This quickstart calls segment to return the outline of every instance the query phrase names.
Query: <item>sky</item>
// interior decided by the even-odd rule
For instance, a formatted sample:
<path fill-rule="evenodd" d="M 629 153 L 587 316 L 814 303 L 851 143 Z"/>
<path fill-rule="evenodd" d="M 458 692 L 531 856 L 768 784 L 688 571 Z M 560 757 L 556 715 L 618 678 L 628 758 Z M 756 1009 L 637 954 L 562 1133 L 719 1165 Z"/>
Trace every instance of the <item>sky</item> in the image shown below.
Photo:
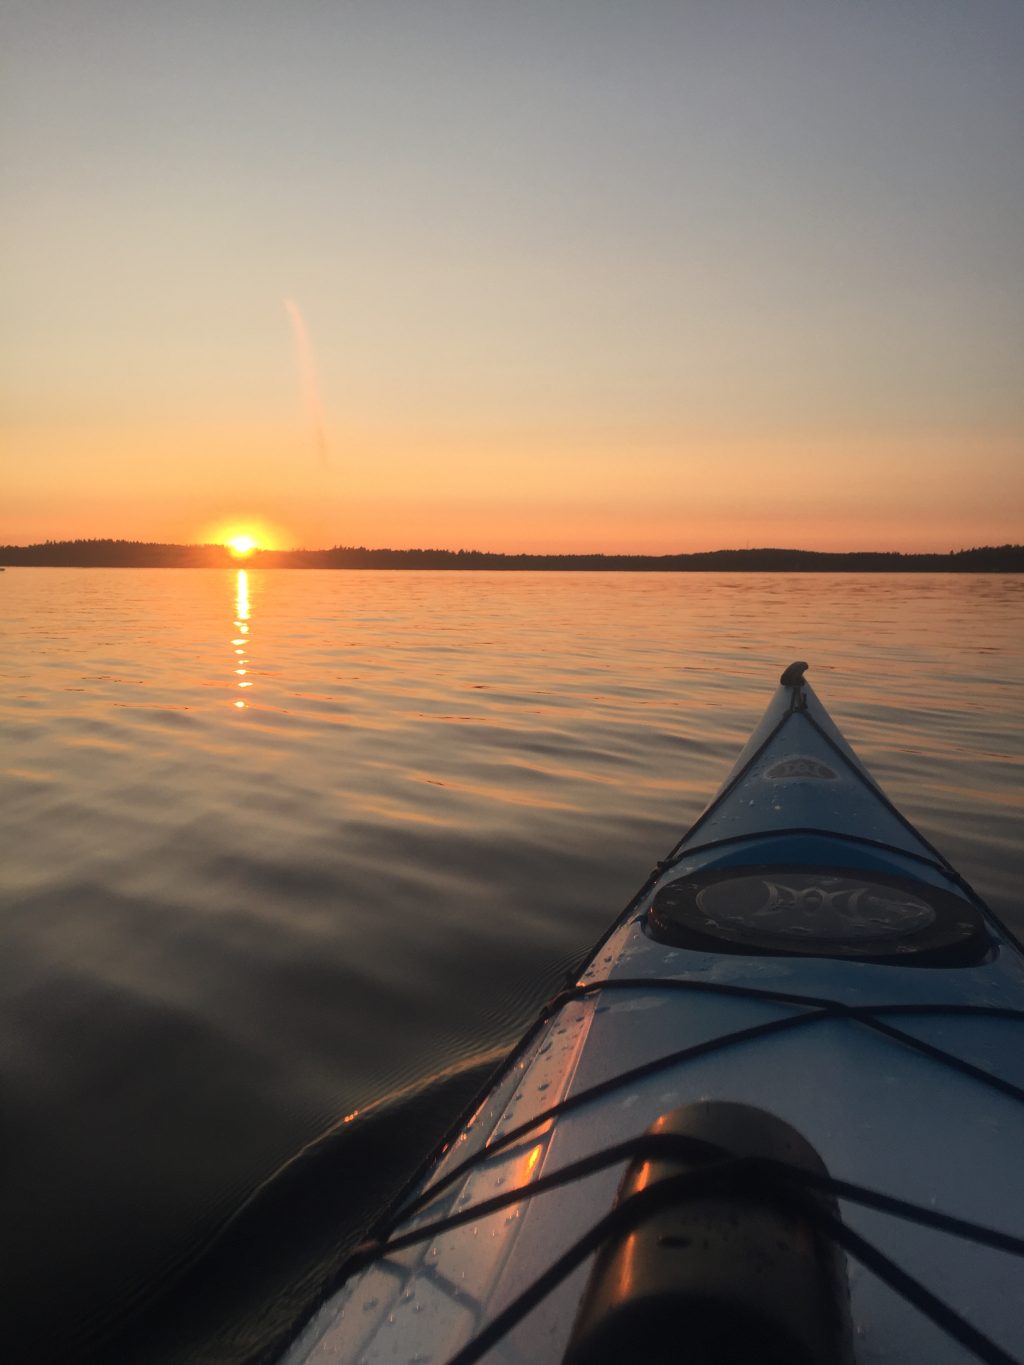
<path fill-rule="evenodd" d="M 263 543 L 659 553 L 742 546 L 933 550 L 1024 540 L 1024 11 L 1021 0 L 215 0 L 7 0 L 0 19 L 3 212 L 0 216 L 0 544 L 93 535 L 194 542 L 254 528 Z"/>

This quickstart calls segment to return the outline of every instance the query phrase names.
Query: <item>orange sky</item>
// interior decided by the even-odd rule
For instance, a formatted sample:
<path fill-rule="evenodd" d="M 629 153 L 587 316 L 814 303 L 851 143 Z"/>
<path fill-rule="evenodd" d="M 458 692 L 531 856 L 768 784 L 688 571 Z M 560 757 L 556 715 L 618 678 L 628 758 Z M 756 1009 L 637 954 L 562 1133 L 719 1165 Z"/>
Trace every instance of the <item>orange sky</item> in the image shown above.
<path fill-rule="evenodd" d="M 638 0 L 627 23 L 611 1 L 467 9 L 447 0 L 422 10 L 391 0 L 365 8 L 310 5 L 240 16 L 189 0 L 160 13 L 83 0 L 23 10 L 5 23 L 11 76 L 4 130 L 10 210 L 0 228 L 4 264 L 1 542 L 99 535 L 188 542 L 252 524 L 273 544 L 663 552 L 739 546 L 941 550 L 1024 539 L 1024 188 L 1020 174 L 1024 8 L 1007 3 L 966 10 L 952 0 L 825 13 L 781 1 L 679 8 Z"/>

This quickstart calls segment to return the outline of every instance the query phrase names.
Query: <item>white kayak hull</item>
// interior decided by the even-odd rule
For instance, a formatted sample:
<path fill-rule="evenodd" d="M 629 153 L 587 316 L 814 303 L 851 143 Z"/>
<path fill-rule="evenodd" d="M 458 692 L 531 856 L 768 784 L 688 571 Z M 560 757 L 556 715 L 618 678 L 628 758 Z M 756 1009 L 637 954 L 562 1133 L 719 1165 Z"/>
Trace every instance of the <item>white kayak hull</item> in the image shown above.
<path fill-rule="evenodd" d="M 344 1285 L 329 1297 L 282 1358 L 285 1365 L 319 1362 L 442 1362 L 472 1357 L 472 1344 L 617 1203 L 626 1162 L 622 1161 L 478 1217 L 471 1210 L 489 1199 L 521 1190 L 649 1130 L 665 1114 L 706 1102 L 742 1103 L 783 1120 L 812 1145 L 832 1178 L 1014 1236 L 1024 1238 L 1024 1052 L 1021 1042 L 1024 962 L 1016 946 L 943 860 L 879 792 L 801 677 L 780 689 L 724 788 L 595 952 L 575 983 L 526 1037 L 474 1113 L 433 1163 Z M 968 1326 L 966 1335 L 929 1316 L 854 1255 L 844 1257 L 851 1360 L 863 1365 L 921 1362 L 954 1365 L 980 1358 L 972 1327 L 1006 1359 L 1014 1358 L 1023 1338 L 1022 1261 L 1012 1253 L 839 1197 L 841 1222 L 909 1273 Z M 921 941 L 923 966 L 894 930 L 892 946 L 853 947 L 798 943 L 809 898 L 772 948 L 746 952 L 728 922 L 709 922 L 724 937 L 719 951 L 686 936 L 667 942 L 652 935 L 651 903 L 676 906 L 675 891 L 754 866 L 792 900 L 785 873 L 803 864 L 827 884 L 835 863 L 891 886 L 921 885 L 907 914 L 925 917 L 917 901 L 932 894 L 947 915 L 974 922 L 965 947 Z M 517 1365 L 562 1361 L 569 1348 L 596 1257 L 591 1253 L 477 1357 Z M 868 941 L 880 920 L 849 911 L 850 896 L 835 892 L 840 919 Z M 434 1223 L 437 1234 L 393 1248 Z M 686 1314 L 680 1319 L 680 1360 L 685 1360 Z"/>

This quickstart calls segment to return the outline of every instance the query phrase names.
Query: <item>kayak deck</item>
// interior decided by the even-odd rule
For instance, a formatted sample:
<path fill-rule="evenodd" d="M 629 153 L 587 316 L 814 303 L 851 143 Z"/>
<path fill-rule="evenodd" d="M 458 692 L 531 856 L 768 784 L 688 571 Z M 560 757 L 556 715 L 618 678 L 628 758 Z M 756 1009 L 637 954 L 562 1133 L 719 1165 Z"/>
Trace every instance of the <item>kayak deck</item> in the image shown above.
<path fill-rule="evenodd" d="M 564 1358 L 595 1257 L 590 1253 L 484 1348 L 474 1344 L 615 1205 L 626 1160 L 601 1166 L 601 1154 L 643 1134 L 668 1112 L 707 1101 L 738 1101 L 779 1117 L 811 1143 L 833 1179 L 1019 1238 L 1024 1235 L 1024 1053 L 1019 1047 L 1024 960 L 943 858 L 887 803 L 801 678 L 781 689 L 718 797 L 655 874 L 582 971 L 515 1052 L 493 1088 L 390 1223 L 387 1238 L 322 1308 L 284 1357 L 285 1365 L 317 1361 L 558 1361 Z M 708 951 L 660 941 L 651 934 L 651 903 L 678 884 L 729 868 L 803 866 L 829 873 L 839 849 L 843 867 L 882 879 L 915 880 L 928 893 L 985 921 L 982 948 L 975 929 L 962 965 L 910 965 L 786 948 L 793 916 L 774 950 Z M 1011 1360 L 1020 1339 L 1020 1261 L 1012 1254 L 903 1217 L 895 1205 L 870 1207 L 851 1193 L 837 1201 L 843 1224 L 923 1285 L 949 1319 L 935 1321 L 846 1249 L 853 1360 L 862 1365 L 919 1360 L 944 1365 L 976 1359 Z M 839 903 L 857 932 L 872 937 L 878 915 L 862 915 L 848 897 Z M 563 1183 L 558 1174 L 583 1162 L 585 1170 Z M 769 881 L 795 903 L 780 874 Z M 489 1200 L 505 1201 L 492 1212 L 473 1213 Z"/>

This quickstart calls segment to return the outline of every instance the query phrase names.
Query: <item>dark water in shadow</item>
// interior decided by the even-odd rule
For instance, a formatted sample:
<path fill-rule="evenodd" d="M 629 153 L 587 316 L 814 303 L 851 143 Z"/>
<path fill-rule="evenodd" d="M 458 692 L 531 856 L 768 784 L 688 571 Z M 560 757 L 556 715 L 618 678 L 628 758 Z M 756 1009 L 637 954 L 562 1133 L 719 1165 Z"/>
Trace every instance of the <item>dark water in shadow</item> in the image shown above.
<path fill-rule="evenodd" d="M 494 1063 L 717 786 L 790 658 L 810 658 L 815 686 L 892 797 L 1019 933 L 1024 583 L 1012 577 L 484 574 L 29 570 L 3 575 L 4 880 L 0 989 L 4 1298 L 0 1337 L 27 1360 L 242 1361 L 301 1311 L 352 1238 L 439 1137 Z"/>

